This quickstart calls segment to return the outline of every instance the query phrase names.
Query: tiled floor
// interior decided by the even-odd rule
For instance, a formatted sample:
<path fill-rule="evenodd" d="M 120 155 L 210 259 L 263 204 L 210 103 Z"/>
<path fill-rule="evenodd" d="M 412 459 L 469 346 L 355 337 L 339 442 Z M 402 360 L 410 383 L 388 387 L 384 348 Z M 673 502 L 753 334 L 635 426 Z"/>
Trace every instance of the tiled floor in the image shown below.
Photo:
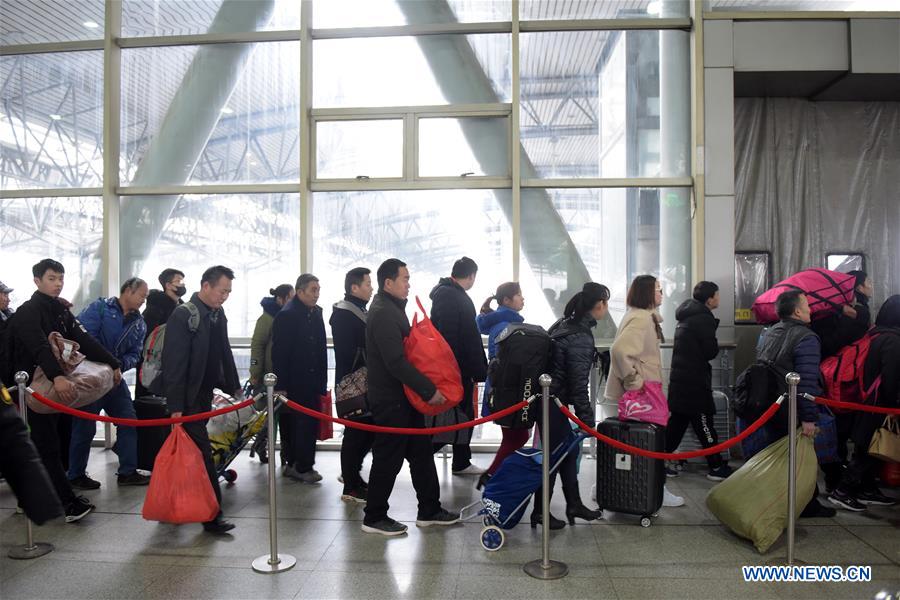
<path fill-rule="evenodd" d="M 650 598 L 872 598 L 880 589 L 900 593 L 900 508 L 876 508 L 864 514 L 841 513 L 834 519 L 803 520 L 798 529 L 797 557 L 809 564 L 872 565 L 874 581 L 864 584 L 744 584 L 739 566 L 765 563 L 785 553 L 783 539 L 765 557 L 721 526 L 705 508 L 704 497 L 711 486 L 700 469 L 668 482 L 672 490 L 687 497 L 686 507 L 664 510 L 651 528 L 641 529 L 633 516 L 609 515 L 602 521 L 565 528 L 552 536 L 552 556 L 569 564 L 570 572 L 566 578 L 548 583 L 535 580 L 522 573 L 523 563 L 540 557 L 540 534 L 523 523 L 508 533 L 506 545 L 498 552 L 486 553 L 479 544 L 480 523 L 476 520 L 449 528 L 419 530 L 412 525 L 408 536 L 391 540 L 361 533 L 362 508 L 339 501 L 338 453 L 320 452 L 318 467 L 325 477 L 321 485 L 309 486 L 278 478 L 280 549 L 297 557 L 297 567 L 279 575 L 258 575 L 250 569 L 251 560 L 269 551 L 264 467 L 244 454 L 236 460 L 237 483 L 223 489 L 225 515 L 237 524 L 233 536 L 215 537 L 203 533 L 198 525 L 174 526 L 144 521 L 139 514 L 145 489 L 115 487 L 115 456 L 95 448 L 90 467 L 92 475 L 104 482 L 101 490 L 87 493 L 99 510 L 78 524 L 55 523 L 36 529 L 36 539 L 56 545 L 53 553 L 31 562 L 7 559 L 9 547 L 22 541 L 25 523 L 7 486 L 0 484 L 0 599 L 29 598 L 398 598 L 559 599 Z M 472 478 L 453 477 L 449 472 L 449 462 L 437 457 L 444 506 L 458 508 L 477 500 Z M 404 470 L 395 489 L 391 515 L 406 522 L 415 521 L 416 504 L 408 473 Z M 582 462 L 583 496 L 588 499 L 593 462 Z M 564 513 L 561 494 L 552 503 L 555 515 Z M 487 464 L 491 457 L 476 454 L 476 462 Z"/>

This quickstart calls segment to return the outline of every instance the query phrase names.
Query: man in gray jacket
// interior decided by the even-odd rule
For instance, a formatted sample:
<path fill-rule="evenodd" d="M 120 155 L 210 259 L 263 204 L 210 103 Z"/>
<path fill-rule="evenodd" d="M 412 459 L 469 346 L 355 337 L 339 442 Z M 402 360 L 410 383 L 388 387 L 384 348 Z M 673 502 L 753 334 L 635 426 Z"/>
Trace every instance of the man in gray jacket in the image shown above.
<path fill-rule="evenodd" d="M 233 270 L 223 266 L 214 266 L 205 271 L 201 280 L 201 289 L 191 297 L 190 301 L 178 306 L 167 321 L 166 336 L 162 357 L 164 387 L 168 405 L 172 418 L 211 411 L 214 387 L 232 393 L 238 398 L 242 397 L 241 386 L 227 334 L 227 322 L 222 306 L 232 291 Z M 184 429 L 201 451 L 210 481 L 221 507 L 221 493 L 212 457 L 210 442 L 206 428 L 207 420 L 183 423 Z M 221 510 L 215 519 L 203 524 L 205 530 L 212 533 L 224 533 L 234 528 L 233 524 L 222 519 Z"/>

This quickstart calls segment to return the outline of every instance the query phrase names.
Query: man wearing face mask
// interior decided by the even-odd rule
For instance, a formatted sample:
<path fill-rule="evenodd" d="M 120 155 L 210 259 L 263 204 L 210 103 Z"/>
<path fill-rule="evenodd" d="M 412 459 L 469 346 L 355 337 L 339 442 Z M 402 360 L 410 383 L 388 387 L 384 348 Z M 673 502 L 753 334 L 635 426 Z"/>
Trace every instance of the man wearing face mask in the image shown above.
<path fill-rule="evenodd" d="M 150 336 L 156 327 L 165 324 L 177 306 L 184 302 L 180 299 L 186 294 L 186 288 L 183 283 L 185 275 L 182 271 L 172 268 L 168 268 L 159 273 L 158 280 L 162 288 L 161 290 L 151 290 L 146 300 L 146 306 L 142 314 L 146 327 L 146 337 Z M 152 395 L 138 380 L 136 387 L 136 399 Z M 137 364 L 137 372 L 140 373 L 141 364 Z"/>

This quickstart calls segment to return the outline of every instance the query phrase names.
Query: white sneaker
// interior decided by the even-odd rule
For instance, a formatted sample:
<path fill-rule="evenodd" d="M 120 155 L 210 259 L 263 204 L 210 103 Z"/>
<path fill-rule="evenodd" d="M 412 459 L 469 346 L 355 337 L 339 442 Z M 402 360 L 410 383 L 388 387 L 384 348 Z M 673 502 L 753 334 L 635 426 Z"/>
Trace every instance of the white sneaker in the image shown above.
<path fill-rule="evenodd" d="M 465 468 L 457 471 L 453 471 L 453 475 L 480 475 L 486 472 L 486 470 L 472 463 Z"/>
<path fill-rule="evenodd" d="M 685 504 L 684 498 L 676 495 L 670 492 L 667 487 L 664 487 L 664 492 L 663 507 L 679 507 Z"/>

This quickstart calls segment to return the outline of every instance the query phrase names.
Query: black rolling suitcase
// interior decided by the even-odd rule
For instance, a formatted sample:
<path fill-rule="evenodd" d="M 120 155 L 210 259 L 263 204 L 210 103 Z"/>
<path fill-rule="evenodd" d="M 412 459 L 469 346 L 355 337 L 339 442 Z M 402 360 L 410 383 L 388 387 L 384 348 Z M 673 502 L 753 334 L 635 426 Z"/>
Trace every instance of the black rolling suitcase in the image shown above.
<path fill-rule="evenodd" d="M 138 465 L 139 469 L 151 471 L 157 454 L 172 430 L 170 426 L 151 426 L 149 427 L 137 427 L 137 443 Z M 137 418 L 143 420 L 163 418 L 169 418 L 169 412 L 165 398 L 154 396 L 145 396 L 133 401 Z"/>
<path fill-rule="evenodd" d="M 641 516 L 641 526 L 650 527 L 651 519 L 662 506 L 665 478 L 664 461 L 625 453 L 606 444 L 598 443 L 597 452 L 597 502 L 601 509 Z M 665 429 L 654 424 L 610 418 L 599 424 L 598 431 L 607 436 L 642 449 L 661 452 L 665 450 Z"/>

